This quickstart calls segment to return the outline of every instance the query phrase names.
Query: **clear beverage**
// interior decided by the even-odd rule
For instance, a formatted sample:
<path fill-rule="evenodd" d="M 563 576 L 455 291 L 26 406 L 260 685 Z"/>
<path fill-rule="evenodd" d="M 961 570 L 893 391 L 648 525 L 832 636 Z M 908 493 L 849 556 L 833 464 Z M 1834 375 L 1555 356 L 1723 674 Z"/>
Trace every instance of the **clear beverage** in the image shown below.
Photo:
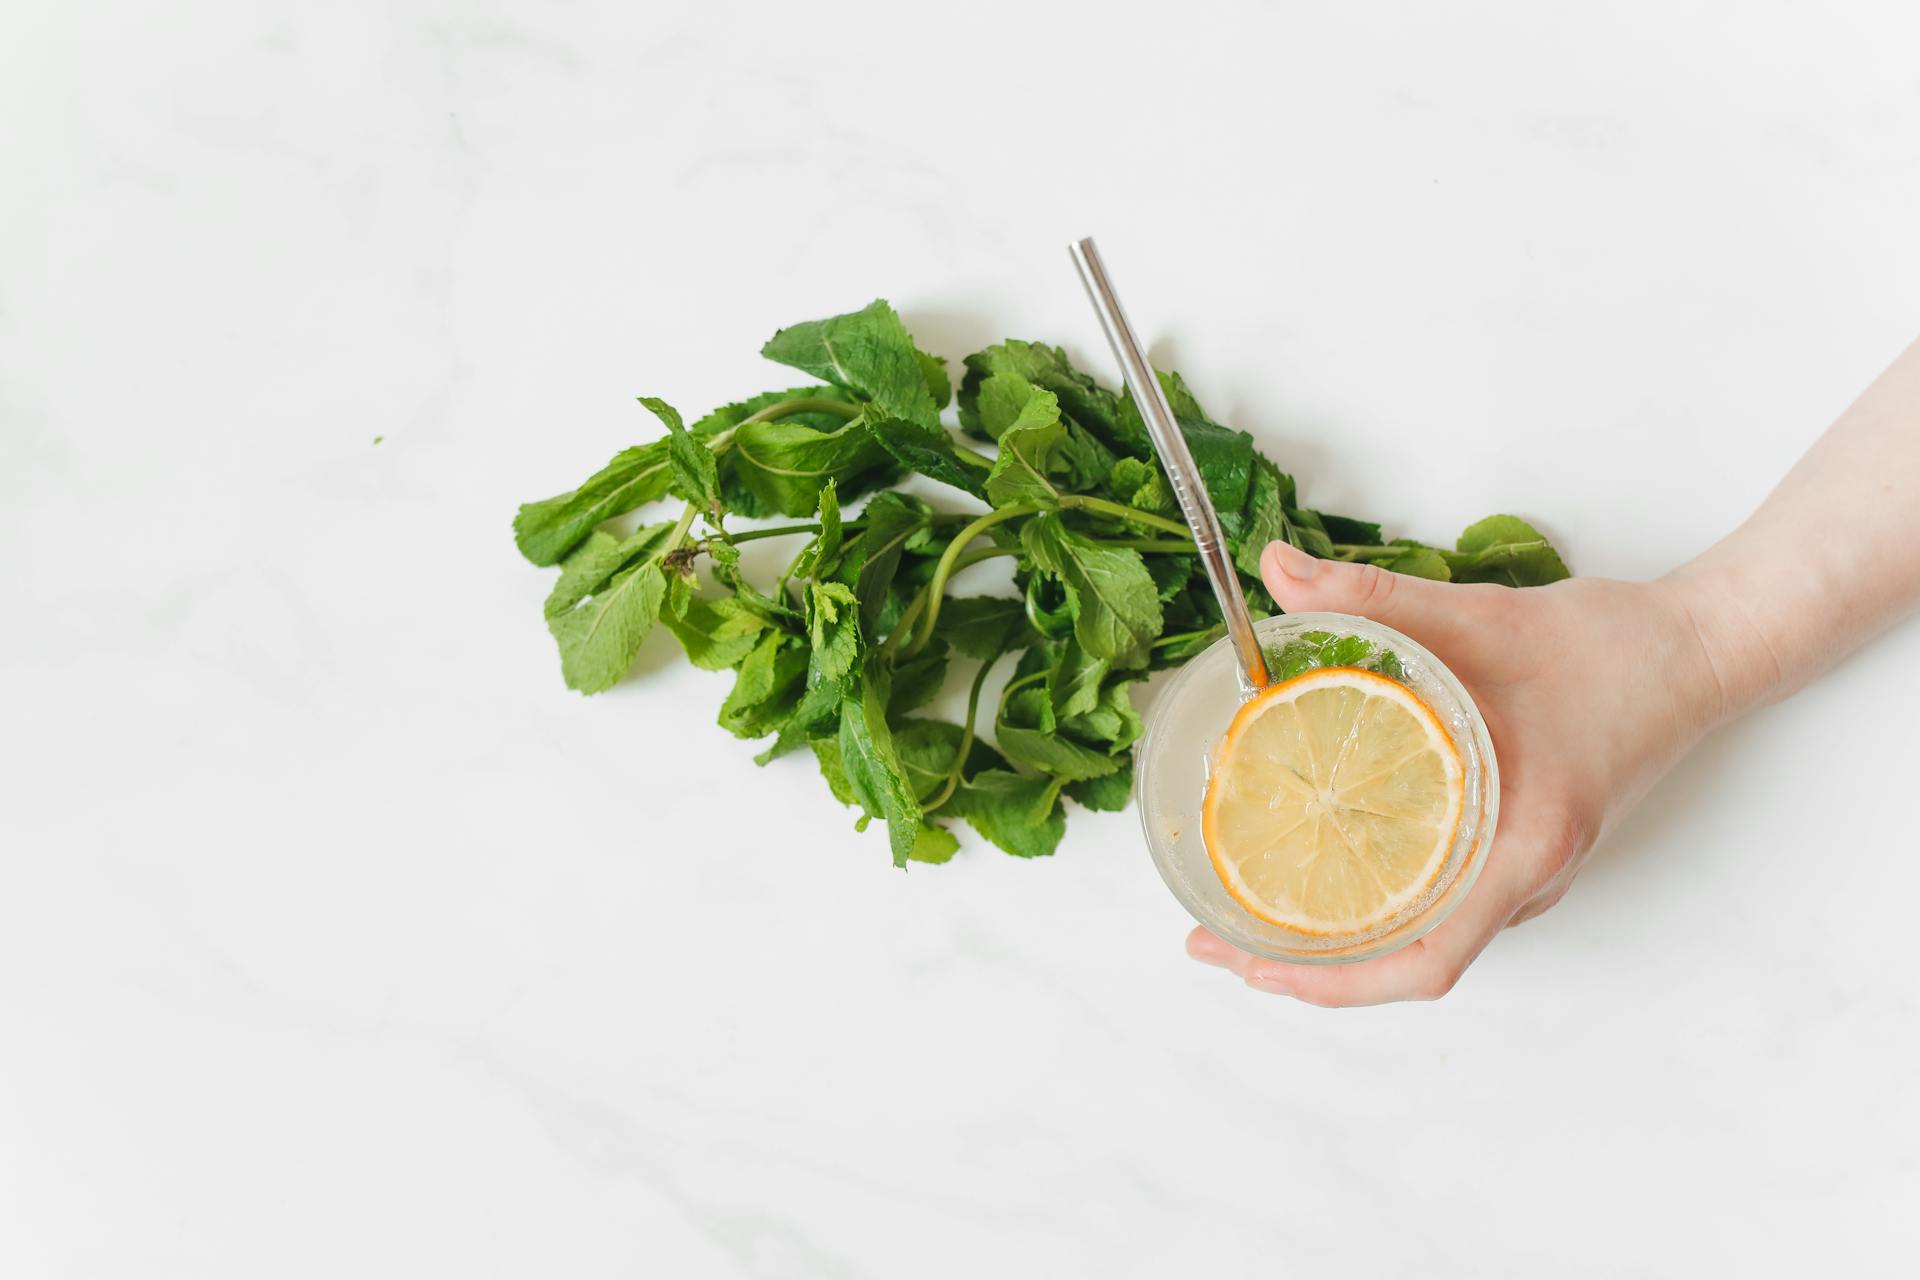
<path fill-rule="evenodd" d="M 1271 664 L 1302 636 L 1358 637 L 1374 668 L 1405 685 L 1435 712 L 1461 760 L 1465 792 L 1462 816 L 1446 858 L 1426 890 L 1391 917 L 1359 933 L 1331 936 L 1298 932 L 1253 916 L 1229 894 L 1210 858 L 1202 832 L 1202 807 L 1216 750 L 1243 698 L 1231 646 L 1224 638 L 1185 665 L 1171 679 L 1153 704 L 1137 758 L 1136 796 L 1147 841 L 1158 870 L 1178 900 L 1203 926 L 1238 948 L 1273 959 L 1301 963 L 1348 963 L 1390 952 L 1419 938 L 1446 917 L 1473 887 L 1494 836 L 1499 794 L 1497 763 L 1485 723 L 1464 687 L 1429 651 L 1399 632 L 1357 616 L 1300 612 L 1262 620 L 1255 627 Z"/>

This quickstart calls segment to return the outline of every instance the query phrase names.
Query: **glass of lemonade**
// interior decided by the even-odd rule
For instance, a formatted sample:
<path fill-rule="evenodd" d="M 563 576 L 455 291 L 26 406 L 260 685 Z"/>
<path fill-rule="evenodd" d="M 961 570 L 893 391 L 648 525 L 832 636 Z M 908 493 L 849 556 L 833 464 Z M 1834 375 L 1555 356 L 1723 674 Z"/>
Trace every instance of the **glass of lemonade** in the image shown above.
<path fill-rule="evenodd" d="M 1236 947 L 1271 959 L 1303 963 L 1350 963 L 1391 952 L 1429 932 L 1465 898 L 1482 868 L 1494 834 L 1499 794 L 1497 763 L 1485 723 L 1462 684 L 1427 650 L 1398 631 L 1356 616 L 1296 612 L 1255 624 L 1275 682 L 1252 703 L 1243 697 L 1230 641 L 1218 641 L 1179 670 L 1158 694 L 1138 754 L 1137 798 L 1147 841 L 1158 870 L 1180 903 L 1207 929 Z"/>

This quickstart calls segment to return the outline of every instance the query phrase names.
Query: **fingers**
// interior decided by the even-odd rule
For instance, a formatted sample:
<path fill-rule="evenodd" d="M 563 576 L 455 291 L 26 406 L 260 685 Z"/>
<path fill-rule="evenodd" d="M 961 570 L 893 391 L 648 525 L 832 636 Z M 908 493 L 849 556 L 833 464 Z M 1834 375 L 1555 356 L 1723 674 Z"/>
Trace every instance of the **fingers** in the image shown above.
<path fill-rule="evenodd" d="M 1349 1007 L 1412 1000 L 1435 1000 L 1449 992 L 1478 954 L 1507 923 L 1513 912 L 1504 894 L 1475 892 L 1453 915 L 1424 938 L 1386 956 L 1346 965 L 1306 965 L 1267 960 L 1241 951 L 1200 927 L 1188 935 L 1187 950 L 1194 958 L 1238 974 L 1250 987 L 1325 1007 Z"/>
<path fill-rule="evenodd" d="M 1363 616 L 1391 626 L 1429 644 L 1445 645 L 1470 631 L 1479 597 L 1476 589 L 1395 574 L 1372 565 L 1320 560 L 1284 542 L 1273 542 L 1262 553 L 1262 579 L 1283 611 L 1294 612 L 1322 610 Z"/>

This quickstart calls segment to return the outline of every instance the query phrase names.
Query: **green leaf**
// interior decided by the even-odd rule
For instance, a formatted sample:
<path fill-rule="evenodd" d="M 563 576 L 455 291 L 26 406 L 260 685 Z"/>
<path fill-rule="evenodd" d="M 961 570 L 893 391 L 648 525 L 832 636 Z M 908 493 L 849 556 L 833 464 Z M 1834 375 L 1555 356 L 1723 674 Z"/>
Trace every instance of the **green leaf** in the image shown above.
<path fill-rule="evenodd" d="M 1220 514 L 1239 513 L 1246 504 L 1255 456 L 1252 438 L 1248 433 L 1227 428 L 1209 419 L 1178 373 L 1161 372 L 1157 373 L 1207 490 Z M 1130 433 L 1146 438 L 1145 424 L 1129 392 L 1120 403 L 1120 414 Z"/>
<path fill-rule="evenodd" d="M 1289 507 L 1286 512 L 1287 520 L 1287 540 L 1296 547 L 1320 558 L 1328 558 L 1334 555 L 1333 541 L 1326 532 L 1317 512 Z"/>
<path fill-rule="evenodd" d="M 942 357 L 930 355 L 916 348 L 915 353 L 936 409 L 945 409 L 952 397 L 952 383 L 946 368 L 947 361 Z"/>
<path fill-rule="evenodd" d="M 638 560 L 659 558 L 673 527 L 670 522 L 645 527 L 623 540 L 596 530 L 562 562 L 562 571 L 545 604 L 545 615 L 550 618 L 569 612 L 604 586 L 617 572 Z"/>
<path fill-rule="evenodd" d="M 804 745 L 808 745 L 837 732 L 842 704 L 852 689 L 852 681 L 828 680 L 809 684 L 792 713 L 781 726 L 775 743 L 754 757 L 757 764 L 764 765 Z"/>
<path fill-rule="evenodd" d="M 666 590 L 666 580 L 658 559 L 646 559 L 619 571 L 602 587 L 572 607 L 548 616 L 548 627 L 559 647 L 564 678 L 569 687 L 589 695 L 610 688 L 626 675 L 656 619 Z"/>
<path fill-rule="evenodd" d="M 1163 472 L 1151 461 L 1130 457 L 1122 457 L 1115 461 L 1109 471 L 1108 486 L 1119 500 L 1139 510 L 1170 516 L 1178 514 L 1178 506 Z"/>
<path fill-rule="evenodd" d="M 817 510 L 819 488 L 832 481 L 843 501 L 894 473 L 894 459 L 858 417 L 826 430 L 795 419 L 763 420 L 738 427 L 723 461 L 730 504 L 746 514 L 776 514 L 794 517 L 810 516 Z"/>
<path fill-rule="evenodd" d="M 885 617 L 889 594 L 905 549 L 926 524 L 926 512 L 900 495 L 889 492 L 877 495 L 862 512 L 861 520 L 865 528 L 848 554 L 860 556 L 860 566 L 854 585 L 860 604 L 860 620 L 868 635 L 877 636 L 893 620 Z"/>
<path fill-rule="evenodd" d="M 1033 770 L 1073 781 L 1102 777 L 1118 771 L 1122 764 L 1113 754 L 1087 746 L 1057 732 L 1042 727 L 1042 715 L 1050 709 L 1044 689 L 1028 687 L 1007 700 L 995 725 L 995 742 L 1007 759 Z"/>
<path fill-rule="evenodd" d="M 1293 638 L 1284 646 L 1270 647 L 1266 653 L 1271 676 L 1276 683 L 1293 678 L 1310 670 L 1328 667 L 1356 667 L 1377 672 L 1397 680 L 1404 679 L 1404 671 L 1397 654 L 1359 636 L 1339 636 L 1323 631 L 1309 631 Z"/>
<path fill-rule="evenodd" d="M 947 806 L 985 838 L 1009 854 L 1026 858 L 1052 855 L 1065 832 L 1065 815 L 1058 801 L 1058 785 L 1043 777 L 1032 777 L 999 770 L 988 770 L 978 774 L 956 792 Z"/>
<path fill-rule="evenodd" d="M 945 827 L 929 823 L 919 828 L 913 845 L 907 855 L 908 860 L 931 864 L 942 864 L 950 860 L 959 849 L 958 839 Z"/>
<path fill-rule="evenodd" d="M 1377 645 L 1363 637 L 1351 635 L 1337 637 L 1330 641 L 1321 649 L 1321 663 L 1326 666 L 1343 667 L 1359 666 L 1372 660 L 1377 652 Z"/>
<path fill-rule="evenodd" d="M 673 491 L 688 501 L 698 504 L 710 517 L 717 516 L 721 506 L 717 465 L 710 449 L 686 430 L 677 411 L 662 399 L 644 396 L 638 400 L 668 427 L 667 451 Z"/>
<path fill-rule="evenodd" d="M 802 693 L 808 662 L 807 650 L 783 633 L 767 633 L 739 666 L 734 687 L 721 707 L 718 723 L 736 736 L 753 740 L 774 732 L 789 718 Z"/>
<path fill-rule="evenodd" d="M 813 739 L 809 744 L 832 793 L 842 804 L 851 806 L 859 803 L 848 778 L 838 737 Z"/>
<path fill-rule="evenodd" d="M 860 651 L 859 600 L 852 589 L 840 583 L 815 581 L 809 585 L 809 625 L 812 648 L 811 681 L 839 681 L 851 671 Z"/>
<path fill-rule="evenodd" d="M 746 419 L 769 409 L 794 402 L 810 402 L 833 401 L 848 405 L 847 411 L 834 415 L 811 413 L 809 420 L 821 421 L 832 415 L 836 420 L 851 416 L 858 407 L 839 389 L 830 385 L 808 384 L 803 386 L 765 392 L 741 401 L 728 404 L 711 411 L 689 427 L 691 434 L 705 438 L 736 426 Z"/>
<path fill-rule="evenodd" d="M 831 575 L 838 561 L 843 539 L 843 526 L 836 484 L 831 478 L 819 490 L 818 499 L 821 530 L 816 539 L 809 576 L 826 577 Z"/>
<path fill-rule="evenodd" d="M 1011 339 L 965 358 L 966 371 L 957 397 L 961 427 L 978 436 L 998 437 L 983 418 L 980 398 L 983 385 L 995 375 L 1011 374 L 1055 396 L 1062 412 L 1113 452 L 1150 458 L 1152 445 L 1136 426 L 1129 430 L 1121 425 L 1118 398 L 1072 366 L 1060 348 Z"/>
<path fill-rule="evenodd" d="M 1047 514 L 1028 521 L 1022 531 L 1022 545 L 1037 568 L 1057 578 L 1065 588 L 1074 616 L 1074 633 L 1089 655 L 1110 660 L 1117 667 L 1144 666 L 1150 644 L 1161 632 L 1163 620 L 1157 589 L 1138 551 L 1108 546 L 1068 529 L 1056 514 Z"/>
<path fill-rule="evenodd" d="M 1111 668 L 1108 660 L 1091 657 L 1076 640 L 1069 639 L 1060 649 L 1058 660 L 1047 672 L 1044 683 L 1054 716 L 1059 719 L 1091 712 L 1100 705 L 1103 684 Z"/>
<path fill-rule="evenodd" d="M 894 725 L 894 744 L 903 774 L 917 797 L 927 797 L 944 784 L 963 736 L 962 726 L 934 719 L 906 718 Z"/>
<path fill-rule="evenodd" d="M 1040 638 L 1030 632 L 1024 603 L 1020 599 L 1001 597 L 952 597 L 944 600 L 933 635 L 944 640 L 957 652 L 980 661 L 991 661 L 1014 649 L 1027 647 Z"/>
<path fill-rule="evenodd" d="M 1446 556 L 1437 549 L 1413 543 L 1397 543 L 1393 546 L 1400 548 L 1392 557 L 1373 561 L 1385 570 L 1435 581 L 1451 581 L 1452 575 Z"/>
<path fill-rule="evenodd" d="M 948 665 L 947 646 L 936 639 L 911 656 L 896 661 L 893 670 L 889 715 L 897 717 L 925 705 L 938 696 L 944 685 Z"/>
<path fill-rule="evenodd" d="M 740 663 L 761 641 L 769 623 L 758 611 L 734 597 L 707 598 L 700 595 L 688 585 L 676 585 L 665 609 L 661 610 L 660 621 L 676 636 L 692 665 L 707 670 L 726 670 Z"/>
<path fill-rule="evenodd" d="M 515 519 L 516 544 L 531 562 L 542 565 L 556 563 L 598 525 L 665 496 L 671 479 L 667 440 L 662 439 L 624 450 L 576 490 L 521 507 Z M 836 398 L 841 394 L 832 387 L 810 386 L 770 392 L 714 410 L 689 428 L 694 436 L 706 439 L 775 404 L 790 400 Z"/>
<path fill-rule="evenodd" d="M 905 866 L 918 839 L 923 817 L 915 794 L 906 780 L 885 717 L 888 690 L 884 665 L 877 657 L 868 660 L 859 691 L 843 700 L 839 736 L 840 751 L 850 789 L 869 816 L 885 818 L 895 866 Z"/>
<path fill-rule="evenodd" d="M 1098 699 L 1084 710 L 1071 714 L 1061 714 L 1058 719 L 1058 731 L 1082 743 L 1103 746 L 1110 755 L 1131 746 L 1142 735 L 1143 723 L 1132 701 L 1128 687 L 1129 681 L 1124 675 L 1098 690 Z"/>
<path fill-rule="evenodd" d="M 1456 553 L 1445 555 L 1455 582 L 1485 582 L 1517 587 L 1545 585 L 1571 576 L 1565 564 L 1544 536 L 1522 519 L 1509 515 L 1493 515 L 1473 524 L 1460 536 Z"/>
<path fill-rule="evenodd" d="M 1261 577 L 1260 560 L 1266 547 L 1272 542 L 1289 540 L 1286 502 L 1292 488 L 1291 479 L 1263 456 L 1254 460 L 1247 510 L 1240 534 L 1233 542 L 1235 566 L 1244 574 L 1255 579 Z"/>
<path fill-rule="evenodd" d="M 601 523 L 665 496 L 670 481 L 666 440 L 623 450 L 574 491 L 520 506 L 514 522 L 516 546 L 531 563 L 542 566 L 557 563 Z"/>
<path fill-rule="evenodd" d="M 1381 546 L 1381 526 L 1375 523 L 1322 512 L 1320 517 L 1323 527 L 1335 544 Z"/>
<path fill-rule="evenodd" d="M 1064 793 L 1089 810 L 1113 812 L 1124 810 L 1131 799 L 1133 776 L 1131 753 L 1121 757 L 1124 766 L 1118 771 L 1101 777 L 1067 784 Z"/>
<path fill-rule="evenodd" d="M 785 598 L 776 599 L 762 592 L 745 578 L 740 569 L 740 554 L 737 546 L 719 532 L 707 538 L 705 544 L 711 560 L 715 580 L 733 591 L 735 599 L 742 607 L 772 626 L 786 626 L 803 622 L 801 616 Z"/>
<path fill-rule="evenodd" d="M 859 311 L 780 329 L 761 349 L 765 357 L 797 368 L 836 385 L 877 406 L 883 416 L 903 419 L 930 431 L 937 429 L 938 407 L 923 359 L 897 314 L 885 300 L 877 300 Z"/>
<path fill-rule="evenodd" d="M 882 446 L 901 467 L 909 471 L 922 474 L 984 500 L 987 495 L 981 479 L 985 472 L 979 467 L 969 465 L 944 433 L 930 434 L 917 425 L 897 419 L 884 419 L 870 424 L 870 430 Z"/>
<path fill-rule="evenodd" d="M 986 495 L 997 507 L 1029 503 L 1050 507 L 1058 503 L 1059 491 L 1049 477 L 1067 441 L 1067 433 L 1060 421 L 1057 401 L 1052 394 L 1018 382 L 1024 393 L 1020 408 L 998 435 L 999 453 L 985 482 Z M 989 386 L 1016 381 L 1008 375 L 991 379 Z"/>
<path fill-rule="evenodd" d="M 1233 430 L 1211 423 L 1193 423 L 1182 420 L 1181 426 L 1209 494 L 1219 511 L 1238 513 L 1246 502 L 1252 475 L 1254 456 L 1252 437 L 1246 432 Z"/>
<path fill-rule="evenodd" d="M 945 721 L 923 718 L 907 718 L 894 725 L 893 734 L 896 753 L 905 775 L 917 796 L 925 798 L 944 786 L 964 736 L 962 726 Z M 986 769 L 1006 767 L 1006 761 L 988 745 L 976 738 L 969 751 L 964 771 L 971 773 Z"/>

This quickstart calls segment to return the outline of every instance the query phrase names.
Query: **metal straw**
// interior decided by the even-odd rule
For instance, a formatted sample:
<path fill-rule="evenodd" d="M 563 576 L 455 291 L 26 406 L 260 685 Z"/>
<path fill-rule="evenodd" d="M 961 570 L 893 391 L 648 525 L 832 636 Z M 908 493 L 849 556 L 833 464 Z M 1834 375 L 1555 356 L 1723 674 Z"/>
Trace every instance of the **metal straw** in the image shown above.
<path fill-rule="evenodd" d="M 1250 695 L 1268 686 L 1270 676 L 1219 521 L 1199 470 L 1164 392 L 1126 316 L 1092 238 L 1084 238 L 1068 248 L 1164 468 L 1221 608 L 1236 657 L 1243 693 Z"/>

